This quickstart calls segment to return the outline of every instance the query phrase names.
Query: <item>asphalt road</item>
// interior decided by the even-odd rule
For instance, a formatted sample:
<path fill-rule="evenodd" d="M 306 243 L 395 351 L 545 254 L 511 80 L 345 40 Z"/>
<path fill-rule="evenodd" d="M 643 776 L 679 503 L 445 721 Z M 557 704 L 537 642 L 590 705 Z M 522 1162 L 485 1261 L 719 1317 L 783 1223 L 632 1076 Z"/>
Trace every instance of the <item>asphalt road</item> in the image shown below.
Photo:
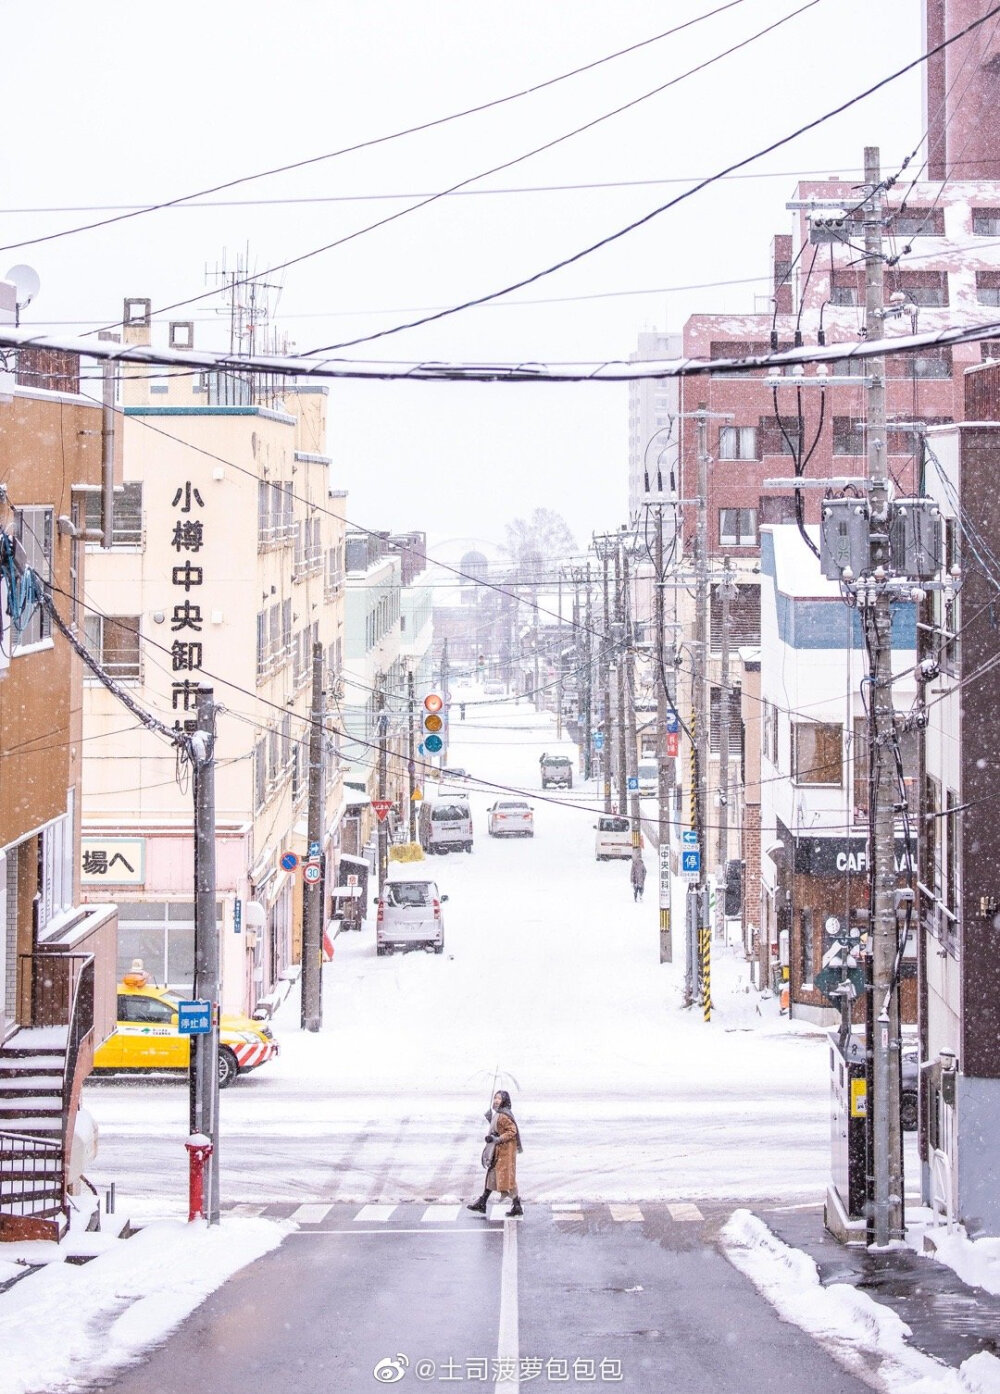
<path fill-rule="evenodd" d="M 631 1394 L 862 1394 L 869 1387 L 844 1371 L 813 1339 L 777 1318 L 769 1305 L 716 1248 L 715 1231 L 730 1211 L 723 1207 L 692 1219 L 690 1208 L 660 1205 L 640 1205 L 616 1216 L 607 1205 L 564 1211 L 530 1206 L 524 1221 L 505 1221 L 499 1208 L 485 1221 L 462 1211 L 428 1221 L 424 1207 L 398 1206 L 385 1218 L 367 1219 L 354 1207 L 337 1206 L 301 1225 L 282 1246 L 243 1271 L 216 1293 L 142 1363 L 99 1387 L 123 1394 L 180 1394 L 195 1390 L 223 1394 L 302 1394 L 302 1390 L 363 1394 L 386 1382 L 404 1389 L 445 1386 L 509 1391 L 523 1386 L 622 1389 Z"/>

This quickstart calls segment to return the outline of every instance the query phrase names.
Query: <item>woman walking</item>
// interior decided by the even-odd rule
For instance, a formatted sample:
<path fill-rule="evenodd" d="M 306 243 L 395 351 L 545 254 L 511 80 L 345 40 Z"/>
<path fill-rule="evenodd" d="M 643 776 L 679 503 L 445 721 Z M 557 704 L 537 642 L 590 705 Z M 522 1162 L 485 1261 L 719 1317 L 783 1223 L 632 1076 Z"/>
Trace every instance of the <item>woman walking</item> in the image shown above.
<path fill-rule="evenodd" d="M 631 883 L 633 890 L 635 903 L 642 900 L 646 876 L 646 869 L 640 852 L 638 848 L 633 853 L 631 868 Z"/>
<path fill-rule="evenodd" d="M 466 1208 L 485 1215 L 489 1196 L 494 1189 L 513 1201 L 506 1217 L 521 1217 L 523 1213 L 516 1182 L 516 1155 L 523 1150 L 518 1126 L 512 1114 L 510 1096 L 506 1090 L 499 1090 L 494 1094 L 492 1111 L 487 1111 L 485 1116 L 490 1124 L 483 1156 L 483 1163 L 487 1168 L 484 1193 Z"/>

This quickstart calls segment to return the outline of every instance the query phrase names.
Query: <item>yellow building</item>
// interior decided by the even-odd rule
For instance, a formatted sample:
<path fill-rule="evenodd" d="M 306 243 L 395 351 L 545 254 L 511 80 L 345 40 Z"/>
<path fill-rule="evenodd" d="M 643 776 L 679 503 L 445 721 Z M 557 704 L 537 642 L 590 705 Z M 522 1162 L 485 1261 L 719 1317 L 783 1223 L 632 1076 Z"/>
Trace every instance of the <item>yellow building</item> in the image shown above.
<path fill-rule="evenodd" d="M 218 709 L 216 751 L 216 852 L 223 1010 L 251 1012 L 277 995 L 300 953 L 302 870 L 282 865 L 307 853 L 308 744 L 314 643 L 323 646 L 324 691 L 333 693 L 342 655 L 344 545 L 343 494 L 332 495 L 326 441 L 326 387 L 263 376 L 126 369 L 122 379 L 123 489 L 117 501 L 113 549 L 89 556 L 86 631 L 92 653 L 141 704 L 169 725 L 193 730 L 198 686 L 210 686 Z M 111 692 L 91 681 L 84 693 L 84 890 L 89 899 L 113 898 L 119 905 L 119 966 L 139 956 L 156 981 L 187 989 L 193 974 L 193 852 L 191 791 L 168 743 L 129 720 Z M 326 745 L 322 849 L 326 856 L 326 890 L 336 881 L 342 796 L 338 754 L 331 736 Z M 127 300 L 124 333 L 129 342 L 150 342 L 149 300 Z M 189 344 L 190 324 L 170 325 L 171 342 Z"/>

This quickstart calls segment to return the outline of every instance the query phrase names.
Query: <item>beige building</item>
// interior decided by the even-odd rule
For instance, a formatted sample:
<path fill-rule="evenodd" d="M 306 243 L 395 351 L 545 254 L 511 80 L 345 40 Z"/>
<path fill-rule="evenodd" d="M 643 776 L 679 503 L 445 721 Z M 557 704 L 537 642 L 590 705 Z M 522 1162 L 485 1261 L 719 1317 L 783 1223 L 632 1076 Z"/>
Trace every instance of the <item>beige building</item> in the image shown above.
<path fill-rule="evenodd" d="M 326 387 L 262 376 L 127 369 L 122 388 L 124 489 L 117 500 L 113 549 L 88 556 L 86 633 L 90 649 L 142 705 L 170 725 L 193 730 L 197 688 L 210 685 L 218 708 L 216 756 L 216 847 L 223 1011 L 250 1011 L 276 993 L 299 955 L 303 871 L 281 864 L 307 852 L 308 751 L 313 645 L 323 646 L 325 692 L 334 692 L 342 657 L 344 542 L 342 495 L 331 495 L 326 453 Z M 168 743 L 125 718 L 113 695 L 93 681 L 84 688 L 83 882 L 88 899 L 114 899 L 119 905 L 119 969 L 140 956 L 157 982 L 188 988 L 193 974 L 193 856 L 191 791 Z M 336 881 L 342 796 L 338 754 L 331 737 L 326 746 L 323 838 L 327 889 Z M 150 342 L 149 301 L 128 300 L 124 335 L 132 342 Z M 191 325 L 171 325 L 170 342 L 189 344 Z"/>

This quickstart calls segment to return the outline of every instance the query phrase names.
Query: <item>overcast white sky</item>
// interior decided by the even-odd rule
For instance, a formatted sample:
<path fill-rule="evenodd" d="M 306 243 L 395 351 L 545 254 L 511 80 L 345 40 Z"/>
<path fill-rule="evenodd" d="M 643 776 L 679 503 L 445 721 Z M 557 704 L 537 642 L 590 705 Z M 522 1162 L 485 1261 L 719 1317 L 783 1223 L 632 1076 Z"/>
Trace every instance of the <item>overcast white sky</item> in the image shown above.
<path fill-rule="evenodd" d="M 3 7 L 5 138 L 0 147 L 0 245 L 92 221 L 78 206 L 147 204 L 344 147 L 518 91 L 716 9 L 725 0 L 512 0 L 497 6 L 458 0 L 285 0 L 174 0 L 167 6 L 108 0 L 87 7 L 65 0 L 12 0 Z M 276 320 L 300 352 L 406 321 L 414 308 L 452 305 L 532 274 L 642 215 L 700 178 L 794 130 L 919 55 L 923 0 L 818 0 L 778 30 L 594 129 L 472 186 L 477 190 L 658 180 L 629 187 L 457 195 L 267 278 L 282 285 Z M 808 0 L 739 0 L 722 15 L 540 93 L 425 133 L 242 186 L 216 198 L 277 202 L 167 210 L 105 228 L 0 252 L 0 273 L 19 261 L 35 266 L 43 286 L 23 321 L 73 334 L 120 318 L 123 296 L 150 296 L 156 308 L 206 291 L 205 270 L 246 253 L 260 270 L 310 251 L 414 201 L 376 197 L 434 192 L 521 154 L 662 84 L 801 7 Z M 908 155 L 923 134 L 920 75 L 915 73 L 752 167 L 755 177 L 727 180 L 594 255 L 503 301 L 350 352 L 368 358 L 543 361 L 627 357 L 642 327 L 678 329 L 694 311 L 749 310 L 766 285 L 769 238 L 789 225 L 784 206 L 798 175 L 856 174 L 866 142 L 881 145 L 884 169 Z M 423 528 L 436 538 L 502 539 L 504 521 L 537 505 L 561 510 L 579 538 L 625 519 L 627 396 L 622 386 L 364 385 L 335 386 L 330 399 L 330 450 L 354 520 L 368 527 Z M 229 344 L 215 299 L 162 316 L 196 319 L 196 344 Z"/>

